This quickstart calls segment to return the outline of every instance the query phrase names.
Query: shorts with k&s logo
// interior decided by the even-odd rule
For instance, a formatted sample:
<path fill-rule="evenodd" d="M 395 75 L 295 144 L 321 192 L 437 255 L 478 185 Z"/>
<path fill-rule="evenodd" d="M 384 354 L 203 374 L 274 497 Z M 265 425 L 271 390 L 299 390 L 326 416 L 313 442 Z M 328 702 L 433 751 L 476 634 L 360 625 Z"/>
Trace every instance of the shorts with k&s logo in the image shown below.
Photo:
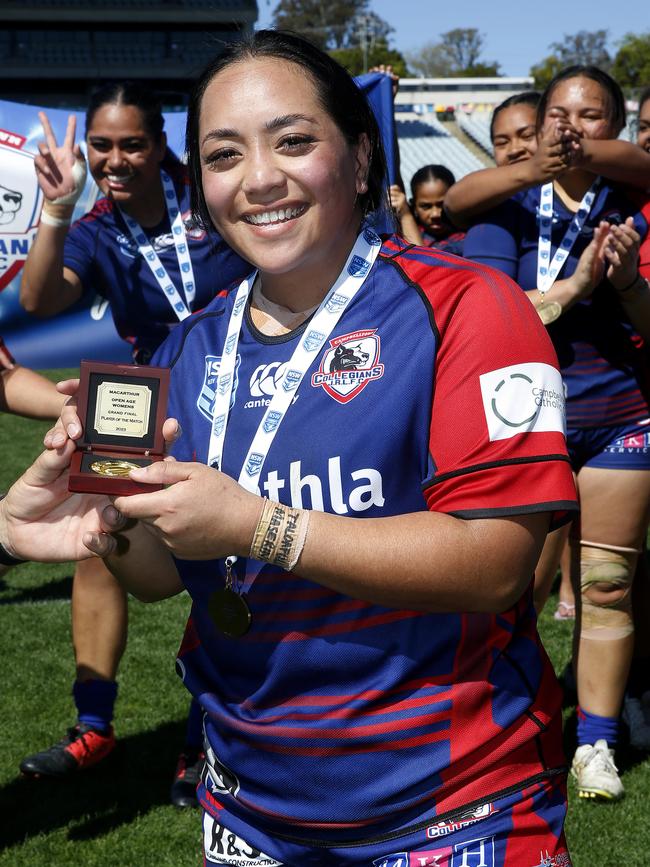
<path fill-rule="evenodd" d="M 347 845 L 308 846 L 291 839 L 292 828 L 287 828 L 287 835 L 272 837 L 240 820 L 225 809 L 216 812 L 214 799 L 203 817 L 204 864 L 237 867 L 380 867 L 572 867 L 562 828 L 566 810 L 564 781 L 545 781 L 496 801 L 471 806 L 449 818 L 411 825 L 402 836 L 399 831 L 372 841 L 357 842 Z"/>

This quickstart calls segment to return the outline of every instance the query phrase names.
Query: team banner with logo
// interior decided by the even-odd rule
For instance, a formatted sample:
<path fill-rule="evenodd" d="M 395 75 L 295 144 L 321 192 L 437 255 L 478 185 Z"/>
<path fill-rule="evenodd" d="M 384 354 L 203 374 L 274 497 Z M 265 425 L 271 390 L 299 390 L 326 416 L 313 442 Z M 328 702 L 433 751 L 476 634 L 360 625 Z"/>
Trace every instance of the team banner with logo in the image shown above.
<path fill-rule="evenodd" d="M 42 198 L 34 170 L 34 157 L 44 136 L 38 114 L 40 107 L 0 100 L 0 334 L 17 361 L 24 366 L 40 369 L 77 366 L 82 358 L 111 361 L 130 361 L 131 347 L 116 334 L 108 302 L 90 288 L 79 302 L 59 315 L 46 320 L 30 316 L 19 305 L 19 289 L 22 269 L 38 227 Z M 395 177 L 395 148 L 390 77 L 374 73 L 358 78 L 359 86 L 365 91 L 378 119 L 387 152 L 390 178 Z M 57 142 L 64 139 L 69 113 L 77 116 L 77 139 L 84 149 L 84 113 L 46 108 Z M 179 155 L 184 150 L 185 112 L 164 113 L 169 146 Z M 73 219 L 77 219 L 92 208 L 99 192 L 89 173 L 85 189 L 75 208 Z"/>

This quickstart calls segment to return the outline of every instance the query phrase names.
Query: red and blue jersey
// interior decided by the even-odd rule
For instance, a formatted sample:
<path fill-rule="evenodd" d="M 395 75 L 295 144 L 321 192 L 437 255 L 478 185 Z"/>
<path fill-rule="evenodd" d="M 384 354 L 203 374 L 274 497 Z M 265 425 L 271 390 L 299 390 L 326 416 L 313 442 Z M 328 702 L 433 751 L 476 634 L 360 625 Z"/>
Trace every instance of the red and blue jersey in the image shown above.
<path fill-rule="evenodd" d="M 246 821 L 273 832 L 324 840 L 371 837 L 426 815 L 443 815 L 498 792 L 514 791 L 561 771 L 563 760 L 559 731 L 560 694 L 550 664 L 540 643 L 530 593 L 504 614 L 431 613 L 390 608 L 346 596 L 272 565 L 239 558 L 233 570 L 252 611 L 251 630 L 239 640 L 223 637 L 209 617 L 208 600 L 224 583 L 224 562 L 177 561 L 180 573 L 194 603 L 178 663 L 184 682 L 205 708 L 208 764 L 201 800 L 216 815 L 221 804 Z M 563 434 L 561 379 L 552 345 L 525 295 L 498 271 L 388 237 L 369 275 L 307 373 L 271 447 L 260 475 L 259 493 L 289 505 L 325 511 L 357 520 L 432 510 L 467 519 L 574 510 L 576 497 Z M 235 292 L 227 290 L 200 314 L 182 324 L 159 350 L 153 362 L 172 367 L 169 415 L 180 419 L 184 434 L 173 450 L 179 460 L 207 461 L 215 383 Z M 270 337 L 257 331 L 247 308 L 240 336 L 235 389 L 225 441 L 223 471 L 237 479 L 251 440 L 298 341 L 309 340 L 309 323 L 281 337 Z"/>
<path fill-rule="evenodd" d="M 604 278 L 590 297 L 575 304 L 548 328 L 559 358 L 567 395 L 567 425 L 572 428 L 606 427 L 647 418 L 650 414 L 646 382 L 646 361 L 641 339 L 634 331 L 608 281 Z M 483 221 L 470 229 L 465 239 L 464 256 L 494 266 L 512 278 L 526 291 L 537 286 L 537 255 L 539 236 L 539 204 L 541 188 L 537 187 L 517 194 L 483 217 Z M 632 216 L 643 241 L 648 235 L 648 217 L 618 189 L 602 182 L 590 212 L 558 278 L 571 277 L 582 253 L 593 237 L 594 229 L 602 219 L 617 224 Z M 552 252 L 558 248 L 574 215 L 555 195 L 551 234 Z"/>
<path fill-rule="evenodd" d="M 421 227 L 422 239 L 421 246 L 432 247 L 448 253 L 461 256 L 463 255 L 465 232 L 457 231 L 452 231 L 444 237 L 437 237 L 428 233 L 423 227 Z"/>
<path fill-rule="evenodd" d="M 111 199 L 101 198 L 89 213 L 74 223 L 67 235 L 64 248 L 64 266 L 76 272 L 85 290 L 94 290 L 109 300 L 117 331 L 125 339 L 133 343 L 136 350 L 145 350 L 151 355 L 178 322 L 177 316 L 136 245 L 120 213 Z M 190 224 L 189 186 L 185 168 L 180 164 L 176 167 L 165 166 L 174 182 L 180 208 L 186 222 L 186 234 L 194 273 L 196 294 L 193 309 L 200 310 L 212 299 L 218 289 L 245 275 L 250 268 L 216 233 L 194 228 Z M 160 224 L 143 229 L 176 287 L 182 293 L 182 282 L 169 219 L 166 213 Z"/>

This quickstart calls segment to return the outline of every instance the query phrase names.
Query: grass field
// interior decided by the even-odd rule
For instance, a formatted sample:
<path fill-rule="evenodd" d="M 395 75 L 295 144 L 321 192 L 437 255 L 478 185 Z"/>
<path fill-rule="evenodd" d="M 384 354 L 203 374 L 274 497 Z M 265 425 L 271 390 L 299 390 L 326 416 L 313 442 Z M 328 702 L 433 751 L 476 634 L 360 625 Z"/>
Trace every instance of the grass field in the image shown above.
<path fill-rule="evenodd" d="M 121 671 L 115 724 L 121 747 L 109 766 L 80 775 L 71 783 L 23 780 L 17 771 L 20 758 L 57 740 L 74 721 L 71 686 L 75 674 L 70 643 L 70 596 L 72 566 L 27 564 L 10 571 L 0 585 L 0 651 L 4 660 L 0 706 L 0 867 L 82 867 L 182 867 L 201 864 L 199 812 L 177 811 L 168 804 L 168 792 L 177 753 L 182 743 L 188 699 L 174 672 L 174 659 L 189 606 L 185 596 L 149 606 L 130 600 L 130 636 Z M 579 802 L 571 785 L 567 833 L 575 867 L 648 867 L 650 863 L 650 763 L 645 756 L 621 748 L 618 759 L 627 793 L 621 804 L 608 805 Z M 0 419 L 0 491 L 5 489 L 38 452 L 47 425 L 3 415 Z M 557 672 L 563 668 L 570 655 L 571 626 L 552 620 L 555 599 L 551 601 L 541 621 L 541 631 Z M 575 718 L 573 708 L 566 708 L 566 752 L 572 755 Z M 59 371 L 47 375 L 59 379 Z"/>

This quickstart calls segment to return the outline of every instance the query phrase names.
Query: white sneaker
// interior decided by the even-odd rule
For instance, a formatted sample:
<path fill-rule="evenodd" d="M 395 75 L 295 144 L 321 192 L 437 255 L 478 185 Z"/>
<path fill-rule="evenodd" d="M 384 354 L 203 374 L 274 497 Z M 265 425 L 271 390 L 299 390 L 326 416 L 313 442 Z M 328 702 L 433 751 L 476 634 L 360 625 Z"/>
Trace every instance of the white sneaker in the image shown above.
<path fill-rule="evenodd" d="M 629 737 L 630 745 L 639 750 L 650 751 L 650 723 L 647 718 L 648 710 L 646 706 L 641 699 L 625 696 L 622 712 L 622 718 L 627 725 L 629 730 Z M 645 694 L 643 698 L 645 701 Z"/>
<path fill-rule="evenodd" d="M 583 745 L 578 747 L 573 759 L 571 771 L 577 782 L 578 794 L 580 798 L 601 798 L 607 800 L 618 800 L 624 795 L 624 789 L 618 774 L 618 770 L 613 761 L 614 751 L 609 748 L 607 742 L 603 739 L 599 739 L 592 745 Z"/>

